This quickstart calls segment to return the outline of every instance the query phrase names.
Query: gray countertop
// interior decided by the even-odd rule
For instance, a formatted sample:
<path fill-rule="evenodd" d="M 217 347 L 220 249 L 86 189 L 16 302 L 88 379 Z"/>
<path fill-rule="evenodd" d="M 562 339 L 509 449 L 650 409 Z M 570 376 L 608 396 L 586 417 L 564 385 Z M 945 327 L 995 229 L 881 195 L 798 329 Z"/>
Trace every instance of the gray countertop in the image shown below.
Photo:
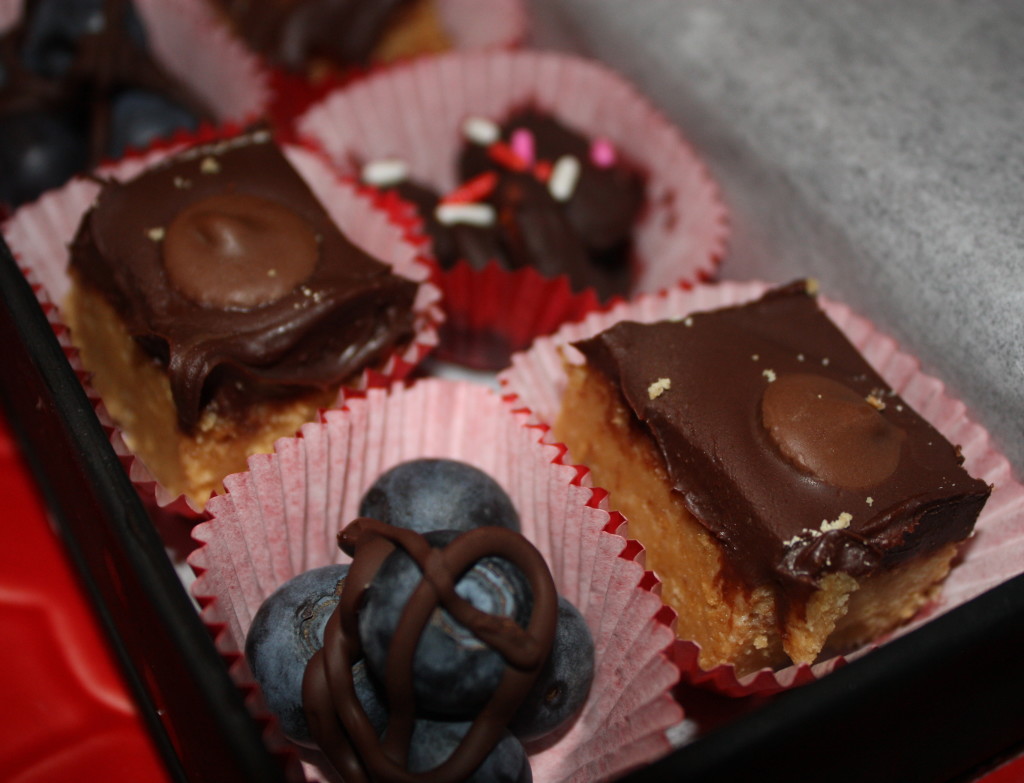
<path fill-rule="evenodd" d="M 636 82 L 684 131 L 720 181 L 733 219 L 731 245 L 721 276 L 782 281 L 808 275 L 819 278 L 824 294 L 846 302 L 895 338 L 964 401 L 1016 466 L 1018 477 L 1024 472 L 1024 8 L 1020 0 L 844 0 L 534 0 L 536 46 L 574 49 L 596 55 Z"/>

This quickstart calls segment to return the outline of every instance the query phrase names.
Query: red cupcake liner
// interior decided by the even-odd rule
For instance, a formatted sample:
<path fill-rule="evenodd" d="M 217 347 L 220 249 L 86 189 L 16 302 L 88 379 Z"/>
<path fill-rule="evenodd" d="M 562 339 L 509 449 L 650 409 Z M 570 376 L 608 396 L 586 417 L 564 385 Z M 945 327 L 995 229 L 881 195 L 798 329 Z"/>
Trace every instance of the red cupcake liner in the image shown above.
<path fill-rule="evenodd" d="M 964 545 L 958 562 L 948 576 L 937 599 L 920 611 L 909 623 L 849 654 L 809 665 L 793 665 L 777 671 L 765 669 L 738 678 L 731 664 L 705 670 L 698 664 L 699 646 L 692 641 L 677 640 L 672 654 L 686 681 L 732 696 L 775 693 L 813 680 L 940 615 L 1024 571 L 1024 491 L 1005 456 L 995 449 L 986 430 L 974 421 L 963 403 L 950 395 L 941 381 L 922 372 L 917 359 L 901 350 L 897 343 L 848 307 L 822 295 L 820 305 L 889 385 L 951 442 L 961 447 L 967 472 L 995 487 L 979 518 L 973 535 Z M 591 314 L 580 323 L 563 326 L 555 335 L 538 339 L 530 349 L 513 357 L 511 366 L 499 375 L 499 383 L 513 398 L 531 410 L 539 423 L 552 424 L 558 413 L 567 380 L 563 362 L 582 363 L 583 357 L 570 343 L 595 335 L 621 320 L 651 322 L 750 301 L 762 295 L 771 285 L 761 282 L 723 282 L 670 291 L 660 296 L 645 296 L 603 312 Z"/>
<path fill-rule="evenodd" d="M 188 561 L 198 575 L 192 590 L 202 608 L 202 615 L 240 688 L 252 693 L 251 708 L 267 721 L 267 736 L 273 747 L 281 747 L 281 734 L 267 713 L 241 652 L 246 631 L 258 606 L 277 586 L 303 570 L 348 559 L 336 546 L 335 535 L 342 525 L 356 517 L 360 497 L 384 470 L 402 461 L 420 457 L 446 457 L 472 463 L 496 479 L 509 494 L 520 514 L 523 534 L 535 544 L 550 566 L 558 590 L 583 614 L 595 639 L 597 670 L 589 698 L 574 725 L 551 746 L 530 752 L 535 781 L 605 780 L 670 752 L 669 730 L 682 720 L 682 709 L 670 694 L 679 672 L 665 654 L 673 640 L 672 613 L 665 611 L 631 545 L 607 528 L 618 526 L 618 517 L 594 506 L 594 492 L 577 484 L 578 470 L 560 461 L 561 448 L 542 443 L 543 428 L 527 426 L 529 411 L 515 411 L 497 394 L 473 383 L 426 379 L 407 387 L 374 389 L 348 397 L 344 409 L 328 411 L 321 423 L 304 425 L 300 437 L 279 441 L 274 454 L 251 457 L 249 471 L 227 478 L 227 493 L 210 500 L 211 519 L 196 526 L 192 533 L 199 545 Z M 324 780 L 324 772 L 308 756 L 303 765 L 310 780 Z"/>
<path fill-rule="evenodd" d="M 410 344 L 393 354 L 381 368 L 364 370 L 350 385 L 354 388 L 381 387 L 408 376 L 437 345 L 438 327 L 443 319 L 438 290 L 429 280 L 433 267 L 422 258 L 419 248 L 424 242 L 416 231 L 416 224 L 401 210 L 392 209 L 379 193 L 339 177 L 315 150 L 284 144 L 285 155 L 347 236 L 370 254 L 391 264 L 396 272 L 420 283 L 414 304 L 415 336 Z M 110 441 L 143 498 L 159 508 L 191 518 L 202 516 L 204 510 L 184 496 L 174 494 L 163 488 L 125 442 L 122 432 L 111 418 L 84 369 L 59 307 L 70 291 L 67 248 L 83 216 L 99 191 L 98 183 L 78 177 L 69 184 L 18 210 L 0 227 L 18 263 L 33 287 L 71 362 L 110 437 Z M 232 134 L 207 128 L 192 138 L 189 144 L 161 144 L 144 153 L 103 167 L 96 173 L 126 180 L 190 145 L 208 143 Z"/>
<path fill-rule="evenodd" d="M 356 175 L 362 162 L 397 157 L 407 162 L 411 177 L 445 193 L 457 185 L 455 161 L 463 142 L 460 126 L 467 116 L 483 116 L 500 121 L 513 110 L 529 103 L 584 134 L 608 139 L 624 159 L 647 174 L 646 207 L 634 230 L 635 282 L 631 293 L 651 292 L 712 277 L 726 249 L 727 219 L 717 186 L 682 134 L 623 77 L 596 62 L 563 54 L 523 51 L 515 52 L 457 53 L 419 60 L 382 71 L 329 94 L 295 122 L 296 131 L 317 141 L 341 171 Z M 440 274 L 449 326 L 464 342 L 440 346 L 446 358 L 464 361 L 480 348 L 471 343 L 477 324 L 488 325 L 482 344 L 508 344 L 514 351 L 528 346 L 530 339 L 598 307 L 594 292 L 573 295 L 565 278 L 543 278 L 529 272 L 502 272 L 494 267 L 478 272 L 464 267 Z M 507 352 L 473 366 L 493 370 L 507 364 Z"/>

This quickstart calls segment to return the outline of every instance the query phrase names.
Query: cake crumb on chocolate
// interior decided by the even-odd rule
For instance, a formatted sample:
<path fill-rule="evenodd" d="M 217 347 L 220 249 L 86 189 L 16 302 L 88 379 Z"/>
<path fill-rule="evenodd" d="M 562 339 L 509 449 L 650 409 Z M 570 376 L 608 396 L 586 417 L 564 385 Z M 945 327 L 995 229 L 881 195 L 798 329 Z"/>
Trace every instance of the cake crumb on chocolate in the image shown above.
<path fill-rule="evenodd" d="M 852 520 L 852 514 L 844 511 L 835 520 L 831 522 L 823 520 L 821 524 L 820 531 L 823 533 L 835 530 L 841 530 L 849 528 Z"/>
<path fill-rule="evenodd" d="M 649 398 L 652 400 L 656 399 L 671 387 L 671 379 L 663 377 L 650 384 L 648 391 Z"/>
<path fill-rule="evenodd" d="M 869 394 L 865 399 L 871 406 L 880 411 L 884 410 L 886 406 L 885 402 L 879 397 L 874 394 Z"/>

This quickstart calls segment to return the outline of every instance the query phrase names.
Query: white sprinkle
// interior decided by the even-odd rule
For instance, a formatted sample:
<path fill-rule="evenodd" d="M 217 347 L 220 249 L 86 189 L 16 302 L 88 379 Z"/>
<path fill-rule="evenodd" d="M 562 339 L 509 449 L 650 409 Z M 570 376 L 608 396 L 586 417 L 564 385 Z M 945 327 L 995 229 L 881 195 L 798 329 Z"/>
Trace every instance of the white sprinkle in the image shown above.
<path fill-rule="evenodd" d="M 148 230 L 147 233 L 148 238 L 155 242 L 160 242 L 164 238 L 165 234 L 164 228 L 160 227 L 156 227 Z"/>
<path fill-rule="evenodd" d="M 174 186 L 179 189 L 186 189 L 190 188 L 192 184 L 191 180 L 179 176 L 175 176 L 173 182 Z"/>
<path fill-rule="evenodd" d="M 759 359 L 759 354 L 753 354 L 752 353 L 751 358 L 753 361 L 758 361 Z"/>
<path fill-rule="evenodd" d="M 805 356 L 801 353 L 797 355 L 797 360 L 801 362 L 803 362 L 805 360 Z"/>
<path fill-rule="evenodd" d="M 496 142 L 500 139 L 500 127 L 494 122 L 486 118 L 477 116 L 471 116 L 466 118 L 463 123 L 462 130 L 465 137 L 471 141 L 480 145 L 487 146 Z"/>
<path fill-rule="evenodd" d="M 668 378 L 659 378 L 658 380 L 650 384 L 648 388 L 648 392 L 650 400 L 654 400 L 671 387 L 671 380 Z"/>
<path fill-rule="evenodd" d="M 361 178 L 364 183 L 377 187 L 385 187 L 398 184 L 408 178 L 408 165 L 401 159 L 381 159 L 366 163 L 361 170 Z"/>
<path fill-rule="evenodd" d="M 272 268 L 267 270 L 267 276 L 272 278 L 276 277 L 278 273 L 276 269 Z"/>
<path fill-rule="evenodd" d="M 828 366 L 830 361 L 829 358 L 825 357 L 824 359 L 823 357 L 822 362 L 821 362 L 823 366 Z"/>
<path fill-rule="evenodd" d="M 683 322 L 685 326 L 690 327 L 692 326 L 694 322 L 692 317 L 686 317 Z"/>
<path fill-rule="evenodd" d="M 219 173 L 221 167 L 218 161 L 211 156 L 203 158 L 200 164 L 200 171 L 204 174 L 214 174 Z"/>
<path fill-rule="evenodd" d="M 762 375 L 767 379 L 769 383 L 776 381 L 776 374 L 773 370 L 769 369 L 764 369 Z"/>
<path fill-rule="evenodd" d="M 549 192 L 556 201 L 566 201 L 573 195 L 581 173 L 580 163 L 576 157 L 569 155 L 562 155 L 555 163 L 548 182 Z"/>
<path fill-rule="evenodd" d="M 494 208 L 488 204 L 472 203 L 439 204 L 435 211 L 435 216 L 439 222 L 445 225 L 464 224 L 487 227 L 493 225 L 496 219 L 496 214 Z"/>
<path fill-rule="evenodd" d="M 867 403 L 876 409 L 880 411 L 884 410 L 886 406 L 884 401 L 874 394 L 870 394 L 865 398 Z"/>
<path fill-rule="evenodd" d="M 823 520 L 821 524 L 821 532 L 826 532 L 845 529 L 849 527 L 852 520 L 852 514 L 845 512 L 841 512 L 835 521 L 830 522 Z"/>
<path fill-rule="evenodd" d="M 866 498 L 866 502 L 868 506 L 872 506 L 874 501 L 873 497 L 869 496 Z"/>

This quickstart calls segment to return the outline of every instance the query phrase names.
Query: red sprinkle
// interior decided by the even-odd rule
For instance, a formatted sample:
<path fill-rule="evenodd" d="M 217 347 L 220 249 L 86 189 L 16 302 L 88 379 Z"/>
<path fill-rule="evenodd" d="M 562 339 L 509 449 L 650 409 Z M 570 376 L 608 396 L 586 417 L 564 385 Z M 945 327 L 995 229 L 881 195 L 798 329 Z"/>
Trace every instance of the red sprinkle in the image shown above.
<path fill-rule="evenodd" d="M 538 180 L 545 183 L 549 180 L 553 167 L 551 162 L 546 160 L 540 160 L 534 167 L 534 174 Z"/>
<path fill-rule="evenodd" d="M 499 141 L 492 144 L 488 147 L 488 153 L 492 159 L 509 169 L 516 171 L 526 171 L 528 167 L 527 163 L 505 142 Z"/>
<path fill-rule="evenodd" d="M 441 199 L 441 203 L 447 204 L 460 203 L 472 203 L 482 200 L 492 193 L 497 184 L 498 179 L 496 172 L 488 171 L 469 180 L 446 195 Z"/>

